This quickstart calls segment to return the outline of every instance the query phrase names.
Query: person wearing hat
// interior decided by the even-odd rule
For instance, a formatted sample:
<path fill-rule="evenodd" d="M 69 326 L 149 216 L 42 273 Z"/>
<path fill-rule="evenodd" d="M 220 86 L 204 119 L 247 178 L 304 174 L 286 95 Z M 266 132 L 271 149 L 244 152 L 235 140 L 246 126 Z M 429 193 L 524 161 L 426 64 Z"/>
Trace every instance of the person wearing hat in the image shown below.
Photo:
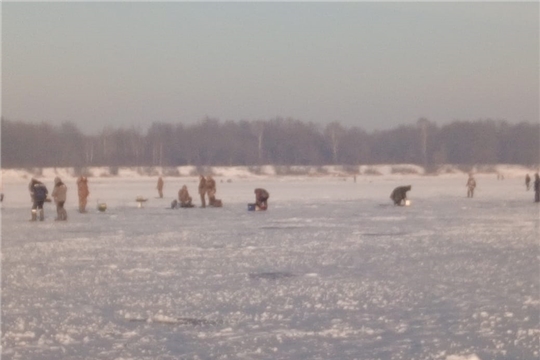
<path fill-rule="evenodd" d="M 39 214 L 40 221 L 44 221 L 44 212 L 43 207 L 44 203 L 47 199 L 48 191 L 45 185 L 40 181 L 36 179 L 32 178 L 29 184 L 29 189 L 32 202 L 32 216 L 30 221 L 36 221 L 38 212 Z"/>

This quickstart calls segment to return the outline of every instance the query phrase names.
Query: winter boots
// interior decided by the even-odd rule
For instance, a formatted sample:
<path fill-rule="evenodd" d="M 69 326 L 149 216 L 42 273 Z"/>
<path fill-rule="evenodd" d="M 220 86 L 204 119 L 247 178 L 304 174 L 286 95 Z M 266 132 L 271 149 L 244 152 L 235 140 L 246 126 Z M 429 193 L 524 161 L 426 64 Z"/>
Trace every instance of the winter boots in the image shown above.
<path fill-rule="evenodd" d="M 55 221 L 63 221 L 67 220 L 67 211 L 62 207 L 57 209 L 57 218 L 56 216 Z"/>
<path fill-rule="evenodd" d="M 31 214 L 32 214 L 31 217 L 30 221 L 37 221 L 38 211 L 37 209 L 32 209 Z M 39 219 L 40 221 L 44 221 L 44 211 L 43 209 L 39 209 Z"/>

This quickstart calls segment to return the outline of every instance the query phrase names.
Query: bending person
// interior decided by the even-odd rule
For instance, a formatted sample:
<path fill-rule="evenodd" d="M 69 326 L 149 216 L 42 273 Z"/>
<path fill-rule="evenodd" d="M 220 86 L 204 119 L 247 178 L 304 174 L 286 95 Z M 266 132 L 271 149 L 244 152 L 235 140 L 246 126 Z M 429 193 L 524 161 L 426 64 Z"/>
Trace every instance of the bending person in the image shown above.
<path fill-rule="evenodd" d="M 260 188 L 258 188 L 254 190 L 254 192 L 256 197 L 255 204 L 255 209 L 258 210 L 267 210 L 268 206 L 267 202 L 269 197 L 269 193 L 264 189 Z"/>
<path fill-rule="evenodd" d="M 394 205 L 401 205 L 399 206 L 405 205 L 405 201 L 407 200 L 407 192 L 411 190 L 411 185 L 407 186 L 400 186 L 394 189 L 390 196 L 394 203 Z"/>

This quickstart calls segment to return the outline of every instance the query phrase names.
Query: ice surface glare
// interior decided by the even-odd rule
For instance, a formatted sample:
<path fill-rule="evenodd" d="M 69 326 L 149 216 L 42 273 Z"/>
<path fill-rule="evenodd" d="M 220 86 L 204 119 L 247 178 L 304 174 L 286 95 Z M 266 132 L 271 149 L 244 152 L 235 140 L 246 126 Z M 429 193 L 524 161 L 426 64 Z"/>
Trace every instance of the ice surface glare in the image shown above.
<path fill-rule="evenodd" d="M 224 208 L 168 209 L 181 186 L 186 183 L 196 205 L 200 205 L 195 177 L 165 179 L 164 199 L 156 199 L 155 179 L 90 178 L 89 213 L 78 214 L 75 179 L 68 179 L 68 222 L 54 222 L 55 208 L 47 203 L 45 222 L 29 223 L 30 203 L 26 180 L 3 182 L 5 198 L 2 208 L 2 359 L 426 359 L 465 360 L 539 359 L 539 208 L 531 191 L 526 192 L 521 177 L 497 181 L 494 175 L 478 175 L 475 199 L 466 199 L 465 177 L 358 177 L 357 182 L 328 177 L 239 179 L 230 182 L 217 180 L 218 197 L 223 200 Z M 247 212 L 246 204 L 254 199 L 253 188 L 264 187 L 271 193 L 268 212 Z M 392 207 L 389 193 L 397 185 L 412 185 L 410 207 Z M 136 195 L 150 198 L 142 209 L 137 208 Z M 108 204 L 106 213 L 96 211 L 97 200 Z M 52 177 L 44 182 L 52 190 Z"/>

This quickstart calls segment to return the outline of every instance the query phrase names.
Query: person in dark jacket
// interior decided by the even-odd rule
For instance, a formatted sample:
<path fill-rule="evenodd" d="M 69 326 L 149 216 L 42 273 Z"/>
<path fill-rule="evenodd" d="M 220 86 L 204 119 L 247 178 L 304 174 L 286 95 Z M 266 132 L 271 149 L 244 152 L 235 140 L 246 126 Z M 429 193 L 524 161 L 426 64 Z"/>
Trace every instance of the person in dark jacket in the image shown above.
<path fill-rule="evenodd" d="M 29 187 L 32 203 L 32 214 L 31 221 L 36 221 L 38 212 L 39 212 L 39 217 L 40 221 L 44 221 L 44 215 L 43 204 L 47 199 L 48 191 L 45 185 L 40 181 L 33 178 L 32 177 Z"/>
<path fill-rule="evenodd" d="M 530 185 L 531 179 L 529 175 L 530 174 L 526 174 L 525 181 L 526 190 L 528 191 L 530 189 Z"/>
<path fill-rule="evenodd" d="M 254 191 L 256 197 L 255 204 L 255 208 L 257 211 L 262 210 L 267 210 L 268 206 L 267 202 L 269 197 L 269 193 L 264 189 L 260 188 L 256 188 Z"/>
<path fill-rule="evenodd" d="M 535 176 L 534 186 L 535 196 L 535 202 L 540 202 L 540 178 L 539 173 L 536 173 Z"/>
<path fill-rule="evenodd" d="M 410 185 L 408 186 L 400 186 L 394 189 L 391 194 L 390 197 L 393 201 L 395 206 L 396 205 L 400 205 L 401 206 L 405 205 L 405 201 L 407 200 L 407 195 L 406 197 L 407 192 L 411 190 L 412 186 Z"/>
<path fill-rule="evenodd" d="M 59 221 L 63 221 L 67 220 L 67 212 L 64 207 L 67 195 L 67 187 L 58 176 L 54 180 L 55 185 L 54 186 L 51 196 L 54 200 L 57 207 L 57 217 L 55 220 Z"/>

